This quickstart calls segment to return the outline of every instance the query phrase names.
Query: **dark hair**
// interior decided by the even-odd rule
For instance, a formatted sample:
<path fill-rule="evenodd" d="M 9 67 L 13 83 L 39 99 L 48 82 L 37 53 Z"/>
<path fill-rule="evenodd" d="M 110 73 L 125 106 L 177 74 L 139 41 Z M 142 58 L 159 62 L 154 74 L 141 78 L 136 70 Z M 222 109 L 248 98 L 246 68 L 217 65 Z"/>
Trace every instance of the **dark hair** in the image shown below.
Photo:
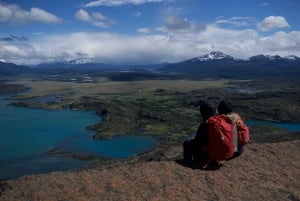
<path fill-rule="evenodd" d="M 200 107 L 200 112 L 204 121 L 208 119 L 210 117 L 215 115 L 215 110 L 213 106 L 209 103 L 207 102 L 205 102 L 201 104 Z"/>
<path fill-rule="evenodd" d="M 232 106 L 230 102 L 225 100 L 224 100 L 220 102 L 217 108 L 219 114 L 228 114 L 232 112 Z"/>

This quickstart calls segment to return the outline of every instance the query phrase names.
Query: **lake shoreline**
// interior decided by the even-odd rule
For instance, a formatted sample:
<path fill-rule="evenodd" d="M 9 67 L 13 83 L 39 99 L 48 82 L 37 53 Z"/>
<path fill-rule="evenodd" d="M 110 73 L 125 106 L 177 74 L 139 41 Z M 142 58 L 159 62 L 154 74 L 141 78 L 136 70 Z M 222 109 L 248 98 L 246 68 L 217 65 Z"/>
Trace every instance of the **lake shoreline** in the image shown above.
<path fill-rule="evenodd" d="M 163 108 L 159 100 L 157 104 L 150 101 L 153 105 L 149 105 L 147 101 L 143 96 L 139 97 L 139 102 L 134 99 L 129 99 L 125 94 L 125 99 L 119 98 L 104 99 L 95 97 L 81 97 L 77 99 L 72 99 L 68 98 L 68 94 L 47 94 L 49 102 L 30 102 L 31 97 L 35 100 L 43 100 L 43 96 L 27 96 L 22 101 L 22 97 L 12 97 L 12 101 L 16 101 L 11 105 L 34 109 L 57 110 L 65 109 L 74 110 L 87 110 L 96 112 L 97 116 L 104 117 L 100 122 L 93 125 L 87 125 L 87 128 L 95 131 L 94 140 L 101 139 L 110 139 L 116 136 L 121 135 L 134 134 L 144 136 L 150 135 L 158 139 L 158 144 L 153 150 L 130 157 L 128 159 L 108 160 L 101 158 L 97 166 L 108 165 L 108 166 L 120 163 L 134 161 L 171 160 L 177 157 L 181 150 L 183 141 L 189 136 L 193 135 L 197 128 L 199 120 L 198 114 L 194 113 L 199 103 L 191 101 L 192 105 L 186 110 L 169 107 Z M 299 138 L 299 132 L 295 134 L 291 134 L 283 130 L 279 131 L 270 130 L 272 132 L 266 131 L 270 128 L 259 130 L 251 133 L 253 143 L 273 142 L 289 141 L 294 140 Z M 172 92 L 164 90 L 159 90 L 152 92 L 156 96 L 161 96 L 170 95 L 171 99 L 175 97 L 184 97 L 186 93 Z M 71 157 L 84 159 L 93 158 L 92 156 L 84 156 L 83 155 L 68 155 Z M 177 122 L 177 127 L 170 128 L 165 126 L 167 122 Z M 150 124 L 158 134 L 154 132 L 146 133 L 145 130 Z M 49 96 L 59 96 L 59 100 L 54 99 Z M 175 131 L 180 133 L 173 138 Z M 264 116 L 272 116 L 272 114 L 267 115 L 265 113 Z M 124 124 L 118 124 L 118 122 L 124 122 Z M 138 122 L 144 122 L 140 125 Z M 55 100 L 54 103 L 50 101 Z"/>

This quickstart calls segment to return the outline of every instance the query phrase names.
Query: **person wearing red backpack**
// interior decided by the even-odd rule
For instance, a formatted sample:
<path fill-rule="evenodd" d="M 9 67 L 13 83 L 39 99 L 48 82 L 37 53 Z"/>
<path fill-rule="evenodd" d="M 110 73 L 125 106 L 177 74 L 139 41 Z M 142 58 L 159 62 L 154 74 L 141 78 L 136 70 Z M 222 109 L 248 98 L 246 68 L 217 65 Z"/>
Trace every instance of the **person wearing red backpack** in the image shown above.
<path fill-rule="evenodd" d="M 239 128 L 243 126 L 246 126 L 242 118 L 238 114 L 233 112 L 231 103 L 229 101 L 225 100 L 224 100 L 220 102 L 217 108 L 218 114 L 223 114 L 229 117 L 236 125 L 237 133 L 239 129 Z M 247 143 L 248 143 L 249 139 L 245 143 L 241 142 L 239 142 L 239 139 L 237 138 L 242 138 L 238 134 L 233 137 L 237 137 L 233 140 L 235 141 L 234 148 L 234 153 L 232 157 L 230 159 L 237 157 L 243 153 L 243 145 Z M 243 140 L 241 139 L 240 139 L 240 141 Z M 248 134 L 249 136 L 249 133 Z"/>
<path fill-rule="evenodd" d="M 242 119 L 237 113 L 233 113 L 231 103 L 228 101 L 221 101 L 217 108 L 218 114 L 208 119 L 209 144 L 208 149 L 209 160 L 203 167 L 203 169 L 206 169 L 213 163 L 216 168 L 214 169 L 218 169 L 221 165 L 218 161 L 230 160 L 242 154 L 243 150 L 243 146 L 249 142 L 250 134 L 248 128 Z"/>

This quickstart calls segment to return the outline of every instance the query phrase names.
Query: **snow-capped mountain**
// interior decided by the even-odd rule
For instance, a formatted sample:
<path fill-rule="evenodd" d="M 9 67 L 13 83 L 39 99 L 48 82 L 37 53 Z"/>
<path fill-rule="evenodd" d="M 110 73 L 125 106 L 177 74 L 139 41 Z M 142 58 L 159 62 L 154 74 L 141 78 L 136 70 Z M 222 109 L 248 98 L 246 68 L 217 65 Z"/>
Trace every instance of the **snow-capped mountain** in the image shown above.
<path fill-rule="evenodd" d="M 211 52 L 211 53 L 191 59 L 176 63 L 166 65 L 157 70 L 167 72 L 173 72 L 187 74 L 192 74 L 193 76 L 212 77 L 245 77 L 249 78 L 256 77 L 300 77 L 300 58 L 296 56 L 292 56 L 282 57 L 277 55 L 273 56 L 269 55 L 259 55 L 253 56 L 246 60 L 239 59 L 235 59 L 231 56 L 225 54 L 221 52 Z"/>
<path fill-rule="evenodd" d="M 84 64 L 97 63 L 101 63 L 101 61 L 97 59 L 89 58 L 78 58 L 80 59 L 76 59 L 68 61 L 65 63 L 72 64 Z"/>
<path fill-rule="evenodd" d="M 300 59 L 300 58 L 294 55 L 289 55 L 282 58 L 284 58 L 290 60 L 295 60 Z"/>
<path fill-rule="evenodd" d="M 210 52 L 209 54 L 207 54 L 194 58 L 196 60 L 202 61 L 213 60 L 228 59 L 233 59 L 233 57 L 223 53 L 219 51 L 214 51 Z"/>
<path fill-rule="evenodd" d="M 0 58 L 0 74 L 7 75 L 14 74 L 31 73 L 42 74 L 77 73 L 81 74 L 108 71 L 121 71 L 133 69 L 155 70 L 157 71 L 187 74 L 194 76 L 211 77 L 243 78 L 268 77 L 295 77 L 300 78 L 300 58 L 293 55 L 282 57 L 277 55 L 273 56 L 269 55 L 257 55 L 245 60 L 235 58 L 231 56 L 218 51 L 214 51 L 204 55 L 187 60 L 176 63 L 170 63 L 166 64 L 141 66 L 135 65 L 120 65 L 103 63 L 99 60 L 91 58 L 83 58 L 67 61 L 58 61 L 50 63 L 43 63 L 36 66 L 31 66 L 31 68 L 3 62 Z"/>
<path fill-rule="evenodd" d="M 164 65 L 164 64 L 139 65 L 128 65 L 104 63 L 103 61 L 99 59 L 89 58 L 81 58 L 77 59 L 64 61 L 58 61 L 38 64 L 35 68 L 41 71 L 44 70 L 55 69 L 60 70 L 65 69 L 63 70 L 84 71 L 114 71 L 118 71 L 135 69 L 135 70 L 139 69 L 149 70 L 147 69 L 152 69 L 152 70 L 160 67 Z"/>
<path fill-rule="evenodd" d="M 51 62 L 41 63 L 35 66 L 35 67 L 43 69 L 42 68 L 47 68 L 49 69 L 54 68 L 66 68 L 64 69 L 72 68 L 80 66 L 82 66 L 86 65 L 88 69 L 88 67 L 94 67 L 99 65 L 103 66 L 104 64 L 99 61 L 101 60 L 90 58 L 79 58 L 79 59 L 60 61 L 55 61 Z"/>
<path fill-rule="evenodd" d="M 102 63 L 99 59 L 87 58 L 79 58 L 81 59 L 77 59 L 66 61 L 58 61 L 49 63 L 43 63 L 39 64 L 33 68 L 39 73 L 54 73 L 52 72 L 59 73 L 67 73 L 69 72 L 82 74 L 87 73 L 92 73 L 104 71 L 115 71 L 122 70 L 126 68 L 126 66 L 122 66 L 113 64 Z"/>
<path fill-rule="evenodd" d="M 255 55 L 257 56 L 253 56 L 248 59 L 248 61 L 260 61 L 258 62 L 263 61 L 268 62 L 272 61 L 274 62 L 278 61 L 282 61 L 286 60 L 291 61 L 299 60 L 300 58 L 294 55 L 290 55 L 283 57 L 282 57 L 278 55 Z"/>

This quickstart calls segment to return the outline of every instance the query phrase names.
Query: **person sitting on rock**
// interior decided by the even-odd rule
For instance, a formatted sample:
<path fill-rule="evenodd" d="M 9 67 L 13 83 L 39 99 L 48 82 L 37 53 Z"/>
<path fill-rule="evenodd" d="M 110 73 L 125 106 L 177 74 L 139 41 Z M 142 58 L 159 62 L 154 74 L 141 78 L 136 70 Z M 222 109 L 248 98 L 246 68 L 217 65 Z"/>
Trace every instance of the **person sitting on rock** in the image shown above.
<path fill-rule="evenodd" d="M 238 128 L 244 125 L 244 121 L 242 119 L 238 114 L 233 112 L 232 106 L 230 102 L 226 100 L 224 100 L 220 102 L 217 108 L 217 112 L 220 114 L 224 114 L 229 117 L 235 122 L 238 127 Z M 241 145 L 239 145 L 239 140 L 237 139 L 233 140 L 236 141 L 236 149 L 232 158 L 230 159 L 240 156 L 243 152 L 243 146 Z M 234 137 L 238 138 L 239 136 L 237 135 Z M 248 130 L 247 132 L 249 132 Z"/>
<path fill-rule="evenodd" d="M 200 105 L 200 113 L 202 117 L 202 122 L 199 126 L 197 130 L 197 132 L 194 138 L 189 140 L 184 141 L 183 145 L 184 159 L 184 160 L 188 161 L 197 160 L 201 161 L 205 163 L 209 158 L 207 153 L 208 145 L 208 127 L 207 120 L 211 117 L 215 115 L 215 109 L 210 103 L 206 102 L 205 102 Z"/>

